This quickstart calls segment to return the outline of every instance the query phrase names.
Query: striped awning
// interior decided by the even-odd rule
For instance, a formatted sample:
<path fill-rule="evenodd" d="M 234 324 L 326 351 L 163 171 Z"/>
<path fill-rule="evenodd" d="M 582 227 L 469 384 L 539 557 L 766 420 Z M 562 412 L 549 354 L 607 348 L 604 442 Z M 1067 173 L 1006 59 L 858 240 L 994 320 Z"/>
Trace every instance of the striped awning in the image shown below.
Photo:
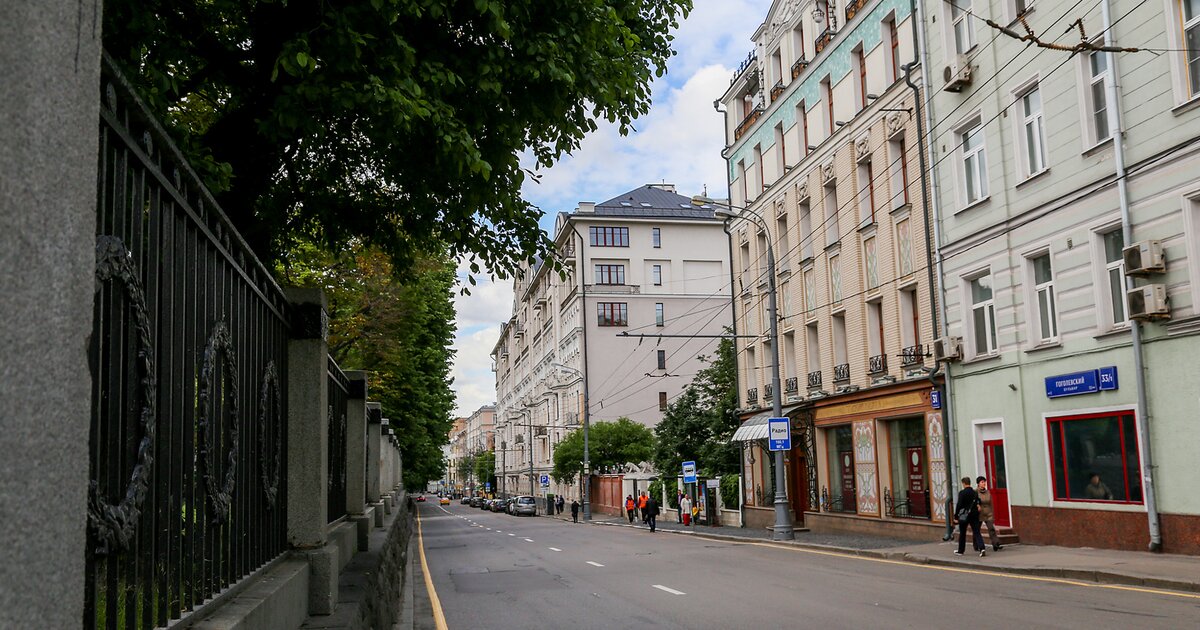
<path fill-rule="evenodd" d="M 746 420 L 735 432 L 731 439 L 731 442 L 743 442 L 767 439 L 769 432 L 769 419 L 772 415 L 770 411 L 757 414 Z"/>

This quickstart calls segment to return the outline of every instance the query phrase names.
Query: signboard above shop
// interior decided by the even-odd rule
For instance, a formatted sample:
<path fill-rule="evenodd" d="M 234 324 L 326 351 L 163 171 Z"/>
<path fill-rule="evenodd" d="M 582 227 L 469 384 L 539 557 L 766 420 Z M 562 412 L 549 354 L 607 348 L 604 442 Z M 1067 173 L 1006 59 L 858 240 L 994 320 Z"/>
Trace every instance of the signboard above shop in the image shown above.
<path fill-rule="evenodd" d="M 1108 366 L 1097 369 L 1046 377 L 1045 382 L 1046 395 L 1050 398 L 1055 398 L 1085 394 L 1118 389 L 1117 367 L 1113 366 Z"/>

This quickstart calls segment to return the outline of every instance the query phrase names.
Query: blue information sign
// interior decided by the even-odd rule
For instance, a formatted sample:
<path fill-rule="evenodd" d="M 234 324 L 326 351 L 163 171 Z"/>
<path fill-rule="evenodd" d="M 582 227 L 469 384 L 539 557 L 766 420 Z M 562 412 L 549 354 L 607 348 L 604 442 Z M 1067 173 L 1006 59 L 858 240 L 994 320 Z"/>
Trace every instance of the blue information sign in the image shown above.
<path fill-rule="evenodd" d="M 769 419 L 769 451 L 786 451 L 791 450 L 791 436 L 790 423 L 788 417 L 774 417 Z"/>
<path fill-rule="evenodd" d="M 1099 387 L 1100 391 L 1115 390 L 1119 389 L 1117 370 L 1116 366 L 1099 367 Z"/>
<path fill-rule="evenodd" d="M 697 483 L 696 469 L 696 465 L 695 461 L 686 461 L 682 463 L 682 470 L 685 483 Z"/>
<path fill-rule="evenodd" d="M 930 402 L 932 409 L 939 410 L 942 408 L 941 395 L 939 390 L 935 388 L 931 390 L 930 397 Z"/>
<path fill-rule="evenodd" d="M 485 491 L 490 492 L 491 490 L 491 483 L 489 482 L 485 482 Z"/>
<path fill-rule="evenodd" d="M 549 476 L 546 474 L 542 474 L 540 477 L 540 484 L 544 487 L 548 487 L 549 485 Z"/>
<path fill-rule="evenodd" d="M 1094 369 L 1085 371 L 1047 377 L 1045 379 L 1046 395 L 1050 398 L 1054 398 L 1099 392 L 1100 386 L 1099 370 Z"/>

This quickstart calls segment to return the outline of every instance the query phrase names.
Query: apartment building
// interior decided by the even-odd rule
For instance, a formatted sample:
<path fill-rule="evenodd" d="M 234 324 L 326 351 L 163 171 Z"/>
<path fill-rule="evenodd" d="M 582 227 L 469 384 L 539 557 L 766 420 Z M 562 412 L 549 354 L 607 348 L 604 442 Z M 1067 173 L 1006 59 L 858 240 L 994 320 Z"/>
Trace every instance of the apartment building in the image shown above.
<path fill-rule="evenodd" d="M 447 469 L 446 476 L 451 491 L 456 494 L 464 491 L 466 485 L 470 480 L 470 475 L 460 475 L 458 469 L 459 463 L 468 456 L 467 448 L 466 431 L 467 417 L 457 417 L 454 421 L 448 435 L 448 444 Z"/>
<path fill-rule="evenodd" d="M 932 112 L 937 125 L 930 131 L 936 161 L 933 170 L 942 234 L 946 318 L 950 334 L 961 339 L 961 360 L 950 364 L 957 474 L 991 478 L 998 523 L 1014 528 L 1022 541 L 1145 550 L 1156 527 L 1162 550 L 1200 554 L 1200 498 L 1195 489 L 1200 337 L 1200 41 L 1200 4 L 1192 0 L 1108 0 L 1098 3 L 927 1 Z M 997 32 L 984 19 L 1023 30 L 1018 15 L 1041 38 L 1074 44 L 1084 32 L 1098 45 L 1162 49 L 1166 52 L 1067 52 L 1031 47 Z"/>
<path fill-rule="evenodd" d="M 864 1 L 838 6 L 828 1 L 775 1 L 753 39 L 755 47 L 721 99 L 725 112 L 730 191 L 734 209 L 762 220 L 731 222 L 736 280 L 734 310 L 739 335 L 759 335 L 737 340 L 743 423 L 734 439 L 742 442 L 746 523 L 761 527 L 773 522 L 772 456 L 766 449 L 766 419 L 770 416 L 772 355 L 767 298 L 766 249 L 774 246 L 777 263 L 780 374 L 785 414 L 793 420 L 793 448 L 787 455 L 787 494 L 797 523 L 815 530 L 887 531 L 930 538 L 944 521 L 947 493 L 944 420 L 936 405 L 927 349 L 937 334 L 931 291 L 926 205 L 922 185 L 917 100 L 920 94 L 905 82 L 905 66 L 917 58 L 910 2 Z"/>
<path fill-rule="evenodd" d="M 694 205 L 690 198 L 677 194 L 671 184 L 648 184 L 601 203 L 581 202 L 573 212 L 558 214 L 554 237 L 564 276 L 544 261 L 534 261 L 515 280 L 513 309 L 493 349 L 497 391 L 497 461 L 503 472 L 502 492 L 580 496 L 577 483 L 541 485 L 552 469 L 555 446 L 571 431 L 580 428 L 586 411 L 593 423 L 626 417 L 651 427 L 659 422 L 669 401 L 678 396 L 701 366 L 696 356 L 712 351 L 722 330 L 730 324 L 728 242 L 712 207 Z"/>

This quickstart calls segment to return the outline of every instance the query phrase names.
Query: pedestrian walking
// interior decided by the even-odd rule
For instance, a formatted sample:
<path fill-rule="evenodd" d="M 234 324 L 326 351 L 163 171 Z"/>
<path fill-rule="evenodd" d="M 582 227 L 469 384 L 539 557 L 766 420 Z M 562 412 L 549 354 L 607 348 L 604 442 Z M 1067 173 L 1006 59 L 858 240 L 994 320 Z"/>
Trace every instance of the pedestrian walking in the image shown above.
<path fill-rule="evenodd" d="M 683 500 L 685 496 L 682 490 L 677 490 L 677 499 L 676 503 L 677 509 L 677 523 L 683 523 L 683 511 L 682 506 Z"/>
<path fill-rule="evenodd" d="M 577 500 L 573 499 L 571 506 L 571 514 L 573 522 L 578 523 L 578 515 L 580 506 Z"/>
<path fill-rule="evenodd" d="M 680 500 L 680 511 L 683 517 L 683 525 L 689 525 L 693 522 L 691 519 L 692 502 L 688 496 L 685 493 Z"/>
<path fill-rule="evenodd" d="M 659 513 L 659 506 L 656 500 L 652 497 L 648 497 L 645 513 L 647 522 L 652 533 L 656 531 L 656 520 Z"/>
<path fill-rule="evenodd" d="M 641 520 L 643 524 L 646 524 L 647 520 L 646 510 L 648 497 L 645 491 L 643 491 L 638 498 L 638 508 Z"/>
<path fill-rule="evenodd" d="M 625 508 L 628 518 L 629 523 L 632 524 L 634 520 L 634 516 L 636 507 L 636 504 L 632 496 L 633 495 L 627 495 L 625 502 Z"/>
<path fill-rule="evenodd" d="M 966 533 L 969 526 L 972 533 L 974 550 L 982 557 L 986 555 L 986 550 L 982 538 L 980 528 L 979 495 L 972 486 L 970 477 L 962 477 L 962 488 L 958 495 L 955 507 L 955 515 L 959 525 L 959 535 L 958 548 L 955 552 L 956 555 L 964 555 L 966 539 Z"/>
<path fill-rule="evenodd" d="M 976 478 L 977 484 L 976 490 L 979 497 L 980 519 L 982 524 L 986 526 L 988 530 L 990 540 L 993 547 L 993 551 L 999 551 L 1001 548 L 994 520 L 993 498 L 988 489 L 988 482 L 985 476 L 980 476 Z"/>
<path fill-rule="evenodd" d="M 556 512 L 559 515 L 561 515 L 565 504 L 565 500 L 562 495 L 558 495 L 555 500 Z"/>

